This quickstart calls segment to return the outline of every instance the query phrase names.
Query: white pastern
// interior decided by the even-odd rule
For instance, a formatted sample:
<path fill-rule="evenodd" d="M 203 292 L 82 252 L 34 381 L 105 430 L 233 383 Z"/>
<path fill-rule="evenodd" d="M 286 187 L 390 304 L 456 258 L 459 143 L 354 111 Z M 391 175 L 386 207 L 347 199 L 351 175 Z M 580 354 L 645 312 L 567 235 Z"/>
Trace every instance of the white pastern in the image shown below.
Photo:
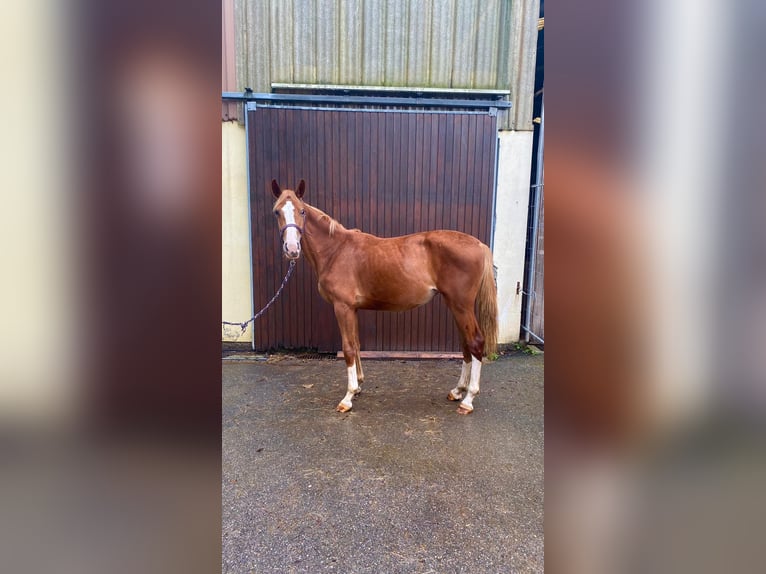
<path fill-rule="evenodd" d="M 472 357 L 470 376 L 470 381 L 468 385 L 466 396 L 459 405 L 469 411 L 473 410 L 472 402 L 475 396 L 479 394 L 480 386 L 480 376 L 482 364 L 481 360 L 477 359 L 476 357 Z"/>
<path fill-rule="evenodd" d="M 285 231 L 283 236 L 284 248 L 288 253 L 294 254 L 300 252 L 300 240 L 298 230 L 293 227 L 288 227 Z M 296 225 L 295 214 L 295 208 L 291 201 L 287 200 L 281 209 L 284 216 L 286 225 Z"/>
<path fill-rule="evenodd" d="M 340 403 L 349 409 L 352 407 L 352 400 L 358 389 L 359 385 L 357 376 L 356 365 L 351 365 L 353 366 L 347 368 L 348 378 L 348 383 L 347 392 L 344 398 Z"/>

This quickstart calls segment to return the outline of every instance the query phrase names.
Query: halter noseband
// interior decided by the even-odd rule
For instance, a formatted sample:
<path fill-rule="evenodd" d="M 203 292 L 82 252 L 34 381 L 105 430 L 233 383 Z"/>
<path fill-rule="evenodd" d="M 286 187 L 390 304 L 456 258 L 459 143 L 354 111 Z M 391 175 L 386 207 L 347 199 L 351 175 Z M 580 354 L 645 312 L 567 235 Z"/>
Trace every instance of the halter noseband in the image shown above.
<path fill-rule="evenodd" d="M 280 236 L 283 240 L 284 232 L 289 228 L 294 228 L 298 230 L 302 236 L 304 232 L 304 229 L 298 225 L 294 223 L 289 223 L 279 229 Z M 304 227 L 305 225 L 305 216 L 304 218 Z"/>

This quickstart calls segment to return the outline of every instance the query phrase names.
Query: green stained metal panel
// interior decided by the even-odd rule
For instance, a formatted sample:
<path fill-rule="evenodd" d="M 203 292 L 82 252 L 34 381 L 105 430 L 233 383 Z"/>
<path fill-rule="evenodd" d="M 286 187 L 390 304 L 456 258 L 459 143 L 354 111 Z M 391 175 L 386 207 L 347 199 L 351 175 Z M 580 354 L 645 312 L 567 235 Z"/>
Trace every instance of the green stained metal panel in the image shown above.
<path fill-rule="evenodd" d="M 317 32 L 317 43 L 316 47 L 317 59 L 317 83 L 340 83 L 339 64 L 340 37 L 341 31 L 339 26 L 340 6 L 340 0 L 317 0 L 317 18 L 316 22 Z M 302 78 L 294 78 L 292 82 L 302 82 Z M 271 0 L 275 2 L 280 0 Z"/>
<path fill-rule="evenodd" d="M 454 34 L 455 0 L 435 0 L 433 4 L 431 27 L 431 37 L 430 70 L 429 85 L 437 87 L 454 87 L 452 83 Z"/>
<path fill-rule="evenodd" d="M 270 8 L 271 0 L 235 0 L 236 55 L 238 88 L 242 89 L 249 87 L 256 91 L 266 91 L 270 90 L 271 71 Z"/>
<path fill-rule="evenodd" d="M 293 53 L 294 57 L 293 72 L 294 78 L 310 79 L 309 83 L 317 83 L 317 24 L 318 20 L 316 4 L 315 0 L 295 0 L 293 10 L 295 20 L 294 24 Z"/>
<path fill-rule="evenodd" d="M 406 85 L 407 60 L 409 39 L 408 32 L 408 2 L 404 0 L 392 0 L 387 3 L 387 8 L 385 24 L 386 36 L 384 51 L 384 85 L 390 85 L 399 86 Z"/>
<path fill-rule="evenodd" d="M 482 31 L 478 29 L 476 15 L 477 7 L 475 2 L 457 2 L 455 11 L 454 42 L 452 50 L 452 86 L 474 87 L 477 68 L 476 53 L 476 42 L 479 35 Z"/>
<path fill-rule="evenodd" d="M 340 4 L 340 27 L 341 33 L 339 39 L 339 83 L 344 84 L 362 84 L 363 52 L 359 49 L 362 44 L 362 32 L 364 28 L 364 22 L 362 18 L 362 8 L 363 0 L 346 0 Z"/>
<path fill-rule="evenodd" d="M 473 81 L 475 88 L 492 88 L 498 86 L 498 67 L 501 37 L 498 22 L 502 22 L 502 0 L 487 0 L 478 4 L 476 18 L 478 32 L 476 38 L 476 56 L 475 75 Z"/>
<path fill-rule="evenodd" d="M 532 100 L 539 0 L 235 0 L 237 80 L 239 87 L 268 92 L 273 83 L 476 89 L 510 90 L 514 109 L 501 117 L 502 128 L 532 129 Z"/>
<path fill-rule="evenodd" d="M 408 32 L 409 43 L 407 60 L 406 81 L 407 85 L 425 87 L 429 85 L 430 79 L 431 26 L 432 8 L 432 2 L 412 2 L 409 7 Z"/>
<path fill-rule="evenodd" d="M 363 12 L 362 21 L 363 25 L 362 44 L 362 85 L 384 85 L 385 75 L 383 54 L 386 41 L 386 30 L 383 24 L 385 22 L 387 6 L 385 2 L 366 0 L 363 4 Z"/>
<path fill-rule="evenodd" d="M 271 2 L 270 11 L 270 29 L 271 51 L 270 74 L 273 81 L 294 81 L 293 66 L 295 46 L 294 41 L 294 27 L 293 4 L 292 0 L 282 0 L 277 2 Z"/>

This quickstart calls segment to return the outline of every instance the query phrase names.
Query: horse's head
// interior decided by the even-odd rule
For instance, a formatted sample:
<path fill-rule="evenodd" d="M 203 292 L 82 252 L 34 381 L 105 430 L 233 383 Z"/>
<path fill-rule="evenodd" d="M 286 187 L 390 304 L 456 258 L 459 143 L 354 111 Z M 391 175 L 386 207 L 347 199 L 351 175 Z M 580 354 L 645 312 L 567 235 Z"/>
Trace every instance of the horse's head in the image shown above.
<path fill-rule="evenodd" d="M 281 190 L 276 180 L 272 180 L 272 191 L 277 200 L 272 210 L 277 219 L 285 256 L 289 259 L 294 260 L 300 258 L 301 246 L 301 240 L 304 230 L 306 216 L 305 207 L 302 200 L 305 190 L 305 181 L 301 180 L 296 190 Z"/>

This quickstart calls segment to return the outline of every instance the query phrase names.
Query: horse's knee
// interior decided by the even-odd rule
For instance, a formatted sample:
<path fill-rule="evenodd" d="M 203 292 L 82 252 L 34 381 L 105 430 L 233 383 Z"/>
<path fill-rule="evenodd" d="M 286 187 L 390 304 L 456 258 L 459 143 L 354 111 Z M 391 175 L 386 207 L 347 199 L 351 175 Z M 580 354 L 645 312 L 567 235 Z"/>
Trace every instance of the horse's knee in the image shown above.
<path fill-rule="evenodd" d="M 349 367 L 356 364 L 358 355 L 355 346 L 348 344 L 344 344 L 342 349 L 344 356 L 345 361 L 347 366 Z"/>

